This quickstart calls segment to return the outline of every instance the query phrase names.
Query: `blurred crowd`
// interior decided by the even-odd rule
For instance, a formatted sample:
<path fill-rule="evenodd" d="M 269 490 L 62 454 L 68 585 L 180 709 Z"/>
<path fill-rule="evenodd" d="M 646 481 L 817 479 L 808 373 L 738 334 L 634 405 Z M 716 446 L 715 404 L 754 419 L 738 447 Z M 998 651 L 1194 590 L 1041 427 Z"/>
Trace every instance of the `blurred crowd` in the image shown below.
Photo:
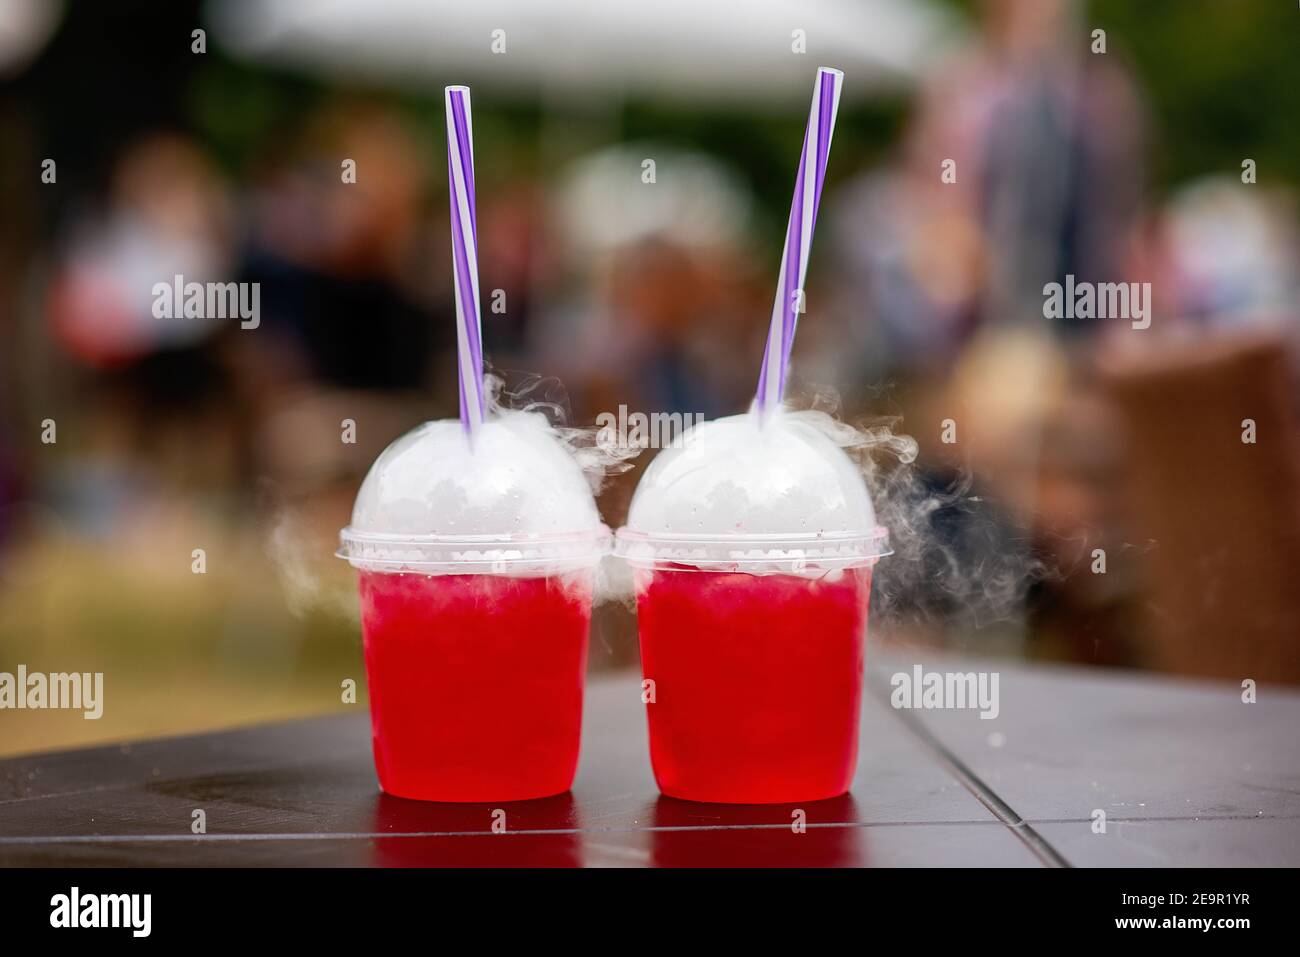
<path fill-rule="evenodd" d="M 900 131 L 862 150 L 841 130 L 833 152 L 794 363 L 794 402 L 834 393 L 847 420 L 888 425 L 919 440 L 918 485 L 933 501 L 934 577 L 882 575 L 898 640 L 1199 674 L 1300 680 L 1299 609 L 1285 578 L 1300 555 L 1294 367 L 1300 258 L 1294 184 L 1246 181 L 1235 167 L 1167 185 L 1152 176 L 1161 131 L 1117 36 L 1108 55 L 1095 55 L 1078 5 L 1004 0 L 975 5 L 969 32 L 902 103 Z M 423 419 L 455 415 L 453 303 L 439 101 L 326 87 L 232 158 L 184 116 L 133 116 L 125 134 L 109 143 L 69 140 L 93 159 L 61 163 L 57 187 L 28 188 L 54 125 L 79 122 L 22 109 L 23 98 L 78 53 L 56 36 L 48 52 L 18 72 L 3 102 L 6 183 L 23 171 L 0 243 L 0 634 L 17 644 L 37 587 L 24 571 L 51 539 L 120 564 L 171 540 L 187 563 L 187 529 L 211 522 L 245 537 L 235 581 L 277 569 L 287 590 L 339 579 L 331 543 L 369 461 L 395 436 Z M 741 158 L 676 140 L 625 142 L 616 116 L 599 117 L 584 149 L 546 131 L 548 104 L 529 133 L 497 138 L 486 120 L 478 142 L 480 260 L 486 356 L 512 389 L 558 402 L 579 426 L 612 409 L 728 415 L 751 399 L 773 294 L 784 205 L 754 187 Z M 152 288 L 172 280 L 260 283 L 260 325 L 158 318 Z M 1120 318 L 1045 318 L 1045 285 L 1073 281 L 1151 283 L 1149 329 Z M 596 660 L 630 661 L 632 630 L 606 621 Z M 620 522 L 637 474 L 615 479 L 601 502 L 609 523 Z M 290 520 L 289 555 L 262 546 Z M 961 563 L 966 584 L 943 591 L 944 566 Z M 476 119 L 504 105 L 490 91 L 475 97 Z M 238 659 L 242 644 L 225 636 L 214 651 Z M 641 158 L 656 159 L 657 183 L 643 183 Z M 355 445 L 338 441 L 341 422 L 357 422 Z M 57 443 L 41 441 L 45 419 L 57 425 Z M 1015 607 L 991 604 L 994 591 L 1013 595 Z M 1247 418 L 1259 427 L 1255 442 L 1242 441 Z"/>

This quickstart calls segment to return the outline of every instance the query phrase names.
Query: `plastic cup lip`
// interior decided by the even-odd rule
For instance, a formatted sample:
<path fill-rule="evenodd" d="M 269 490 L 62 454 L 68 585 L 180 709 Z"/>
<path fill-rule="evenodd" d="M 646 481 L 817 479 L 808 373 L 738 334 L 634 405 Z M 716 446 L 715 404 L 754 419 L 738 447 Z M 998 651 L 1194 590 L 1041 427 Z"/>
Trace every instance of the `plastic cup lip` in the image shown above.
<path fill-rule="evenodd" d="M 358 568 L 388 571 L 415 570 L 427 573 L 490 574 L 512 574 L 568 570 L 596 565 L 610 550 L 611 531 L 603 524 L 595 528 L 571 532 L 457 535 L 414 535 L 372 532 L 346 527 L 339 532 L 340 545 L 334 554 Z"/>
<path fill-rule="evenodd" d="M 878 526 L 869 532 L 835 531 L 819 533 L 743 533 L 735 535 L 646 532 L 625 527 L 619 529 L 614 537 L 613 553 L 635 567 L 653 568 L 690 566 L 710 570 L 718 569 L 788 571 L 800 573 L 810 569 L 854 567 L 873 564 L 892 553 L 887 528 Z"/>

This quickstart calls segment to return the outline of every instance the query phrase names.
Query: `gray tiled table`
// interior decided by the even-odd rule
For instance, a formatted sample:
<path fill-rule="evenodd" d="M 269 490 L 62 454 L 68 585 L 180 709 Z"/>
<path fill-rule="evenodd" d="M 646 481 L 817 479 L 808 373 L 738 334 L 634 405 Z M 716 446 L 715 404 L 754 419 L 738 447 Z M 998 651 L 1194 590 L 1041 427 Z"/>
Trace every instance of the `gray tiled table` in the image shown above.
<path fill-rule="evenodd" d="M 367 717 L 360 713 L 80 751 L 33 755 L 0 762 L 0 865 L 753 865 L 863 866 L 1300 865 L 1300 693 L 1262 686 L 1257 704 L 1242 704 L 1238 687 L 1099 671 L 934 659 L 923 662 L 928 670 L 994 669 L 1000 673 L 1001 714 L 985 721 L 973 712 L 893 710 L 888 703 L 888 676 L 914 662 L 893 657 L 870 667 L 859 770 L 850 796 L 806 805 L 808 832 L 792 833 L 791 806 L 708 806 L 662 798 L 656 791 L 645 751 L 645 723 L 636 675 L 594 679 L 589 687 L 582 761 L 573 791 L 561 797 L 506 805 L 508 832 L 492 834 L 492 805 L 432 805 L 387 797 L 377 791 L 370 758 Z M 193 809 L 206 812 L 207 835 L 189 832 Z M 1093 834 L 1092 815 L 1098 808 L 1108 815 L 1106 834 Z"/>

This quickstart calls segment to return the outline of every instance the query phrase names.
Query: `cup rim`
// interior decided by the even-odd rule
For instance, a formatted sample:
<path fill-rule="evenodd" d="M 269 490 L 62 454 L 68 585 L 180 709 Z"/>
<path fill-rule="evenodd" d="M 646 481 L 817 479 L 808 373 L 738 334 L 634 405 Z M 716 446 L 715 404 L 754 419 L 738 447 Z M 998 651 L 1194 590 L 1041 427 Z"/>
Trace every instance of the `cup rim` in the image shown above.
<path fill-rule="evenodd" d="M 869 532 L 834 531 L 815 534 L 799 533 L 744 533 L 733 535 L 647 532 L 626 527 L 620 528 L 614 536 L 613 553 L 635 567 L 691 566 L 710 569 L 739 569 L 769 568 L 774 571 L 802 572 L 808 569 L 841 568 L 869 565 L 892 554 L 887 527 L 877 526 Z"/>
<path fill-rule="evenodd" d="M 516 572 L 522 570 L 561 570 L 594 564 L 610 551 L 611 531 L 603 524 L 595 528 L 569 532 L 454 535 L 430 534 L 412 535 L 358 530 L 348 526 L 339 531 L 340 545 L 334 554 L 357 567 L 392 571 L 407 568 L 451 572 Z"/>

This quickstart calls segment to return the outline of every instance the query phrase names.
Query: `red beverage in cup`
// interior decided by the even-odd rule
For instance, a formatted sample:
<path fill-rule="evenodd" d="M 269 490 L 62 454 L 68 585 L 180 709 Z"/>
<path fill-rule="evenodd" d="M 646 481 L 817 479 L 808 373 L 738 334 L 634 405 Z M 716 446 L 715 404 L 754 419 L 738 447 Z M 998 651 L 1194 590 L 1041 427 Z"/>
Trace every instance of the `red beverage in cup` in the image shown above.
<path fill-rule="evenodd" d="M 695 425 L 681 445 L 662 451 L 642 476 L 630 508 L 627 526 L 619 531 L 616 551 L 633 566 L 643 673 L 645 679 L 651 762 L 662 793 L 679 799 L 729 803 L 778 803 L 820 800 L 844 794 L 851 785 L 857 761 L 864 649 L 873 566 L 888 551 L 886 531 L 878 526 L 862 473 L 836 441 L 847 433 L 827 416 L 776 413 L 764 420 L 748 414 Z"/>
<path fill-rule="evenodd" d="M 350 526 L 341 532 L 340 554 L 358 569 L 363 640 L 370 697 L 374 756 L 381 789 L 394 796 L 434 801 L 501 802 L 546 797 L 566 792 L 574 779 L 578 755 L 584 681 L 595 569 L 609 541 L 583 471 L 540 414 L 499 410 L 469 438 L 458 421 L 429 422 L 398 439 L 379 456 L 358 493 Z"/>
<path fill-rule="evenodd" d="M 871 570 L 861 567 L 832 572 L 820 579 L 789 575 L 661 569 L 640 572 L 645 578 L 637 602 L 643 674 L 654 681 L 655 701 L 648 709 L 651 760 L 658 785 L 665 795 L 696 801 L 763 803 L 818 800 L 846 793 L 856 768 L 863 660 Z"/>
<path fill-rule="evenodd" d="M 577 767 L 592 590 L 591 571 L 541 577 L 515 577 L 486 574 L 421 575 L 362 571 L 360 578 L 361 609 L 376 768 L 382 790 L 395 796 L 438 801 L 511 801 L 551 796 L 569 789 Z"/>

